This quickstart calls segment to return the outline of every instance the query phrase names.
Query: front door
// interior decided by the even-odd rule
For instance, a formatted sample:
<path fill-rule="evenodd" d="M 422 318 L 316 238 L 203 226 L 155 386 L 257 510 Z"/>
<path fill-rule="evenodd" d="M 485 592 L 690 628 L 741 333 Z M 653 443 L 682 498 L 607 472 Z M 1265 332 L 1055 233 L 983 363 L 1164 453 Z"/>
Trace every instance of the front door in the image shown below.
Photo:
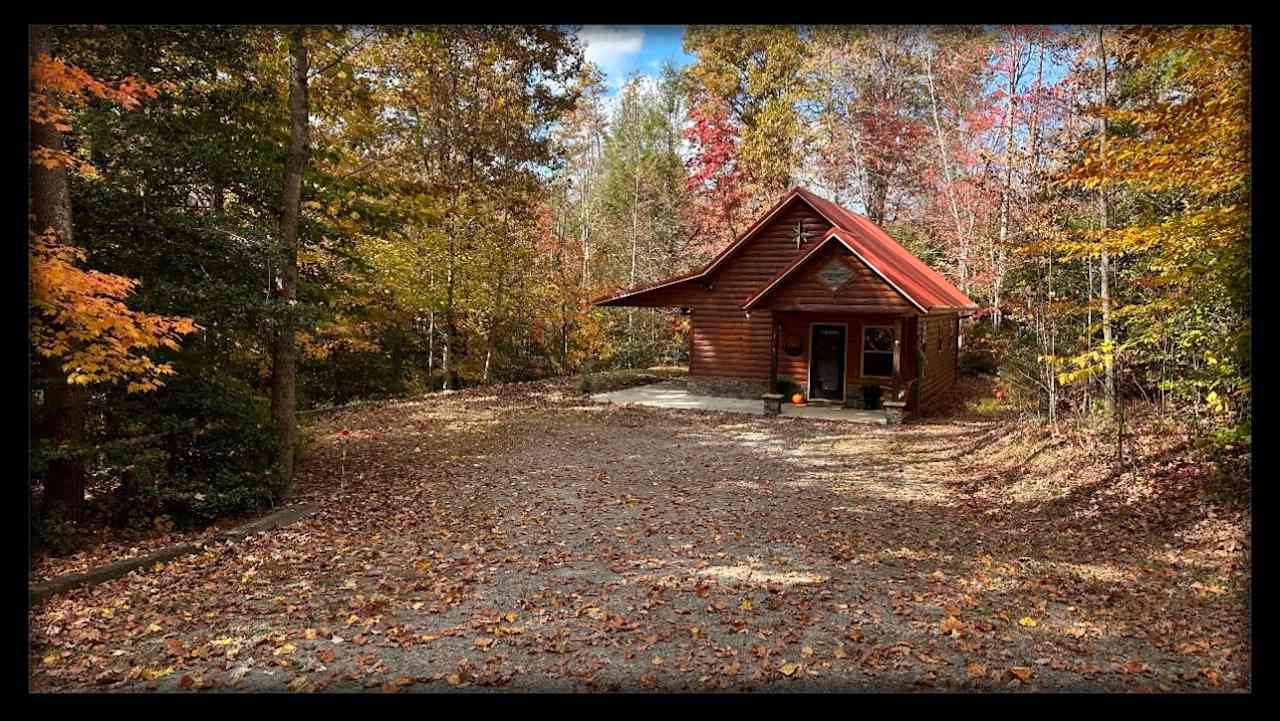
<path fill-rule="evenodd" d="M 809 400 L 844 401 L 846 341 L 847 332 L 845 325 L 821 324 L 813 324 L 812 329 L 809 376 Z"/>

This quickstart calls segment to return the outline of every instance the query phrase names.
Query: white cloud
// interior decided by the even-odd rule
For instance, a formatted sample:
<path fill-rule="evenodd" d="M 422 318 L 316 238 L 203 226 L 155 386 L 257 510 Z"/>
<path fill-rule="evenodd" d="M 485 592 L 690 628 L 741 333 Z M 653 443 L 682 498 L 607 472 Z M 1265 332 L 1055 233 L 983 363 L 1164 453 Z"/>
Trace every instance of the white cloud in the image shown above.
<path fill-rule="evenodd" d="M 613 28 L 598 26 L 589 26 L 582 29 L 578 36 L 585 48 L 585 59 L 598 65 L 607 76 L 610 84 L 615 86 L 620 85 L 626 70 L 626 58 L 641 52 L 646 34 L 643 29 Z"/>

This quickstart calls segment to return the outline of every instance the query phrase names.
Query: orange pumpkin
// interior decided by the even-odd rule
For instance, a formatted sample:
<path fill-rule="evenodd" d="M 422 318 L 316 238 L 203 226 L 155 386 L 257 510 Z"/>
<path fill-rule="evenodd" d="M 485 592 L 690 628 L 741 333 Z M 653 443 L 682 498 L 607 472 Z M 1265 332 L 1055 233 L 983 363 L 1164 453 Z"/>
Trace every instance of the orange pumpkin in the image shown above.
<path fill-rule="evenodd" d="M 791 398 L 792 403 L 798 405 L 804 403 L 804 396 L 800 393 L 796 392 Z"/>

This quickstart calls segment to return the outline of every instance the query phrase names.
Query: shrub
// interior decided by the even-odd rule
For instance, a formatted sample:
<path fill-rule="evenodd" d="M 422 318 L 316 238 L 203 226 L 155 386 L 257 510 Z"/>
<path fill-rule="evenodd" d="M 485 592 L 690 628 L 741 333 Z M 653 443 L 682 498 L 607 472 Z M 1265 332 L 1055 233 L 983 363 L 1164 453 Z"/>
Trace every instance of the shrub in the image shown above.
<path fill-rule="evenodd" d="M 996 375 L 998 367 L 994 353 L 988 350 L 965 350 L 960 353 L 959 366 L 960 364 L 960 374 L 974 376 L 981 374 L 986 375 Z"/>
<path fill-rule="evenodd" d="M 278 438 L 270 418 L 268 401 L 254 393 L 248 385 L 229 375 L 205 370 L 178 374 L 154 397 L 128 402 L 149 433 L 140 437 L 112 439 L 100 444 L 95 476 L 115 486 L 109 513 L 116 524 L 137 527 L 154 524 L 156 517 L 168 516 L 181 528 L 207 524 L 222 515 L 253 510 L 277 502 L 285 489 L 276 465 L 279 454 Z"/>
<path fill-rule="evenodd" d="M 56 505 L 37 510 L 35 505 L 32 505 L 31 542 L 32 550 L 45 549 L 56 555 L 66 555 L 75 551 L 78 546 L 78 534 L 75 524 L 66 518 L 62 508 Z"/>

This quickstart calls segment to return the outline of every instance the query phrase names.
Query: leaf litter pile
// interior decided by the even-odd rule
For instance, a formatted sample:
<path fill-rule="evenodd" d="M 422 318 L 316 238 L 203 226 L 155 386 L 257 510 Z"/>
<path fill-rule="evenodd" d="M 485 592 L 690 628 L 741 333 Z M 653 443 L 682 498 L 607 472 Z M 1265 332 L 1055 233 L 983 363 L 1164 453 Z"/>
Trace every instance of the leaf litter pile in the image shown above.
<path fill-rule="evenodd" d="M 1250 689 L 1248 510 L 1215 490 L 1202 469 L 1152 449 L 1141 473 L 1116 474 L 1071 445 L 1009 430 L 996 419 L 960 415 L 893 428 L 593 405 L 564 382 L 495 386 L 334 411 L 309 420 L 296 492 L 320 510 L 290 525 L 49 599 L 31 609 L 30 688 L 34 691 L 582 691 L 979 690 L 1229 691 Z"/>

